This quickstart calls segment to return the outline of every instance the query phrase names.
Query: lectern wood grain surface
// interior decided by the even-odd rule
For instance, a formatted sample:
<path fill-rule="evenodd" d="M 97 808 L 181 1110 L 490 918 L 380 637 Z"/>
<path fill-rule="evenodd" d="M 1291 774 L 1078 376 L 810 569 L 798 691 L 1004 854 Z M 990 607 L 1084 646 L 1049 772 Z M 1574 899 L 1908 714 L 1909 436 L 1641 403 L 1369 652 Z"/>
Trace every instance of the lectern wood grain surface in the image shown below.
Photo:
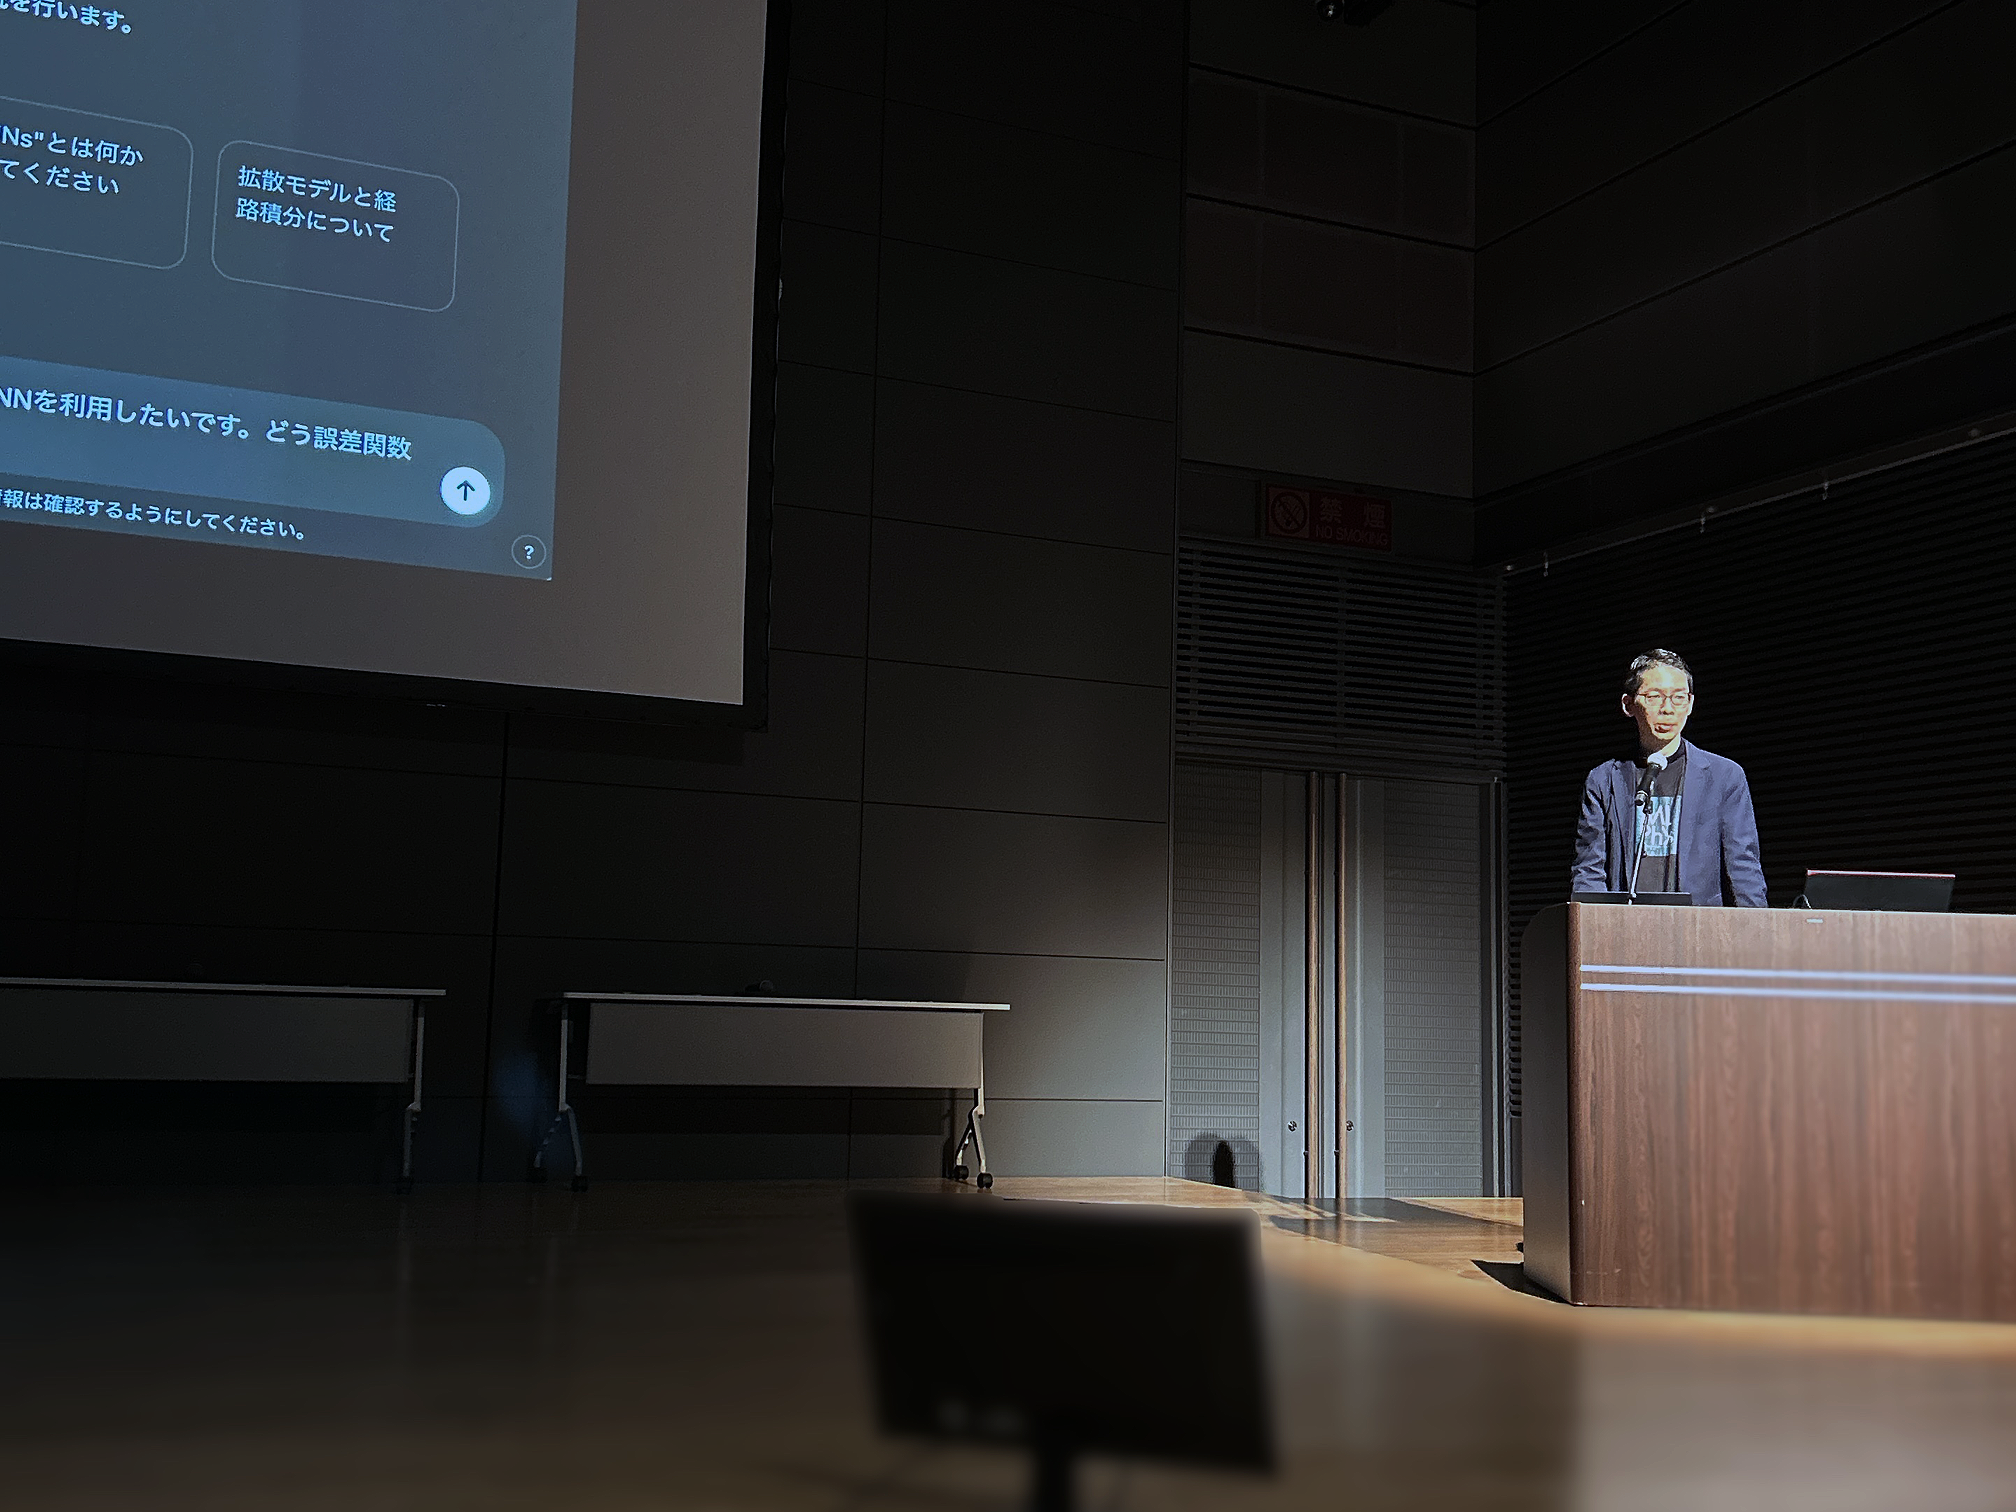
<path fill-rule="evenodd" d="M 1527 1273 L 1568 1301 L 1589 1304 L 2016 1321 L 2016 917 L 1630 907 L 1566 904 L 1538 914 L 1523 940 L 1524 1177 Z"/>

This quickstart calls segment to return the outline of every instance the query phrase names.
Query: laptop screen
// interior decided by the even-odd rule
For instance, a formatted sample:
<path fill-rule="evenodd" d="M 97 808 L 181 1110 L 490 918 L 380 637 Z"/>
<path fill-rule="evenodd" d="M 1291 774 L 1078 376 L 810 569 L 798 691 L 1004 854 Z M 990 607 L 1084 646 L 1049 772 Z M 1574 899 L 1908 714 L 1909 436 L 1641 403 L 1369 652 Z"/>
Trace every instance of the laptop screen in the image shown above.
<path fill-rule="evenodd" d="M 1804 890 L 1805 906 L 1818 910 L 1850 910 L 1928 912 L 1948 912 L 1955 878 L 1954 874 L 1939 874 L 1808 870 Z"/>

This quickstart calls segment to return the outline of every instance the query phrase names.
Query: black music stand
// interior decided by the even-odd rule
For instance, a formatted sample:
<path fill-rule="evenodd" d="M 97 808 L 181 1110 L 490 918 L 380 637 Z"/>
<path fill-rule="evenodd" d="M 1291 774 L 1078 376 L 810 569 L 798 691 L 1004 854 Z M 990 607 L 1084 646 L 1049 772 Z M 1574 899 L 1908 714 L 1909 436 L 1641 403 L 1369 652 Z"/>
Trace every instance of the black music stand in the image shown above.
<path fill-rule="evenodd" d="M 857 1191 L 851 1201 L 851 1227 L 881 1426 L 888 1432 L 1026 1446 L 1036 1458 L 1032 1506 L 1039 1512 L 1066 1512 L 1074 1506 L 1073 1461 L 1081 1452 L 1104 1452 L 1271 1470 L 1273 1451 L 1262 1356 L 1256 1228 L 1251 1213 Z"/>

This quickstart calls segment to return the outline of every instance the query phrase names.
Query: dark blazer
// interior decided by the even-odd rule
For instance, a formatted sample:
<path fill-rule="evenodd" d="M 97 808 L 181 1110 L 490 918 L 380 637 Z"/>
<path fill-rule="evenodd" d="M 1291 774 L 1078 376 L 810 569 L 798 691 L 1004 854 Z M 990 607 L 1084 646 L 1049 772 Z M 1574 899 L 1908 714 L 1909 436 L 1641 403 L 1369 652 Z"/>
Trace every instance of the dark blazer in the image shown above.
<path fill-rule="evenodd" d="M 1740 765 L 1682 740 L 1687 762 L 1679 825 L 1679 887 L 1692 895 L 1696 906 L 1723 906 L 1725 875 L 1736 907 L 1765 907 L 1767 902 L 1754 811 L 1746 777 Z M 1624 891 L 1634 835 L 1631 817 L 1638 773 L 1631 761 L 1620 759 L 1598 765 L 1586 777 L 1570 891 Z"/>

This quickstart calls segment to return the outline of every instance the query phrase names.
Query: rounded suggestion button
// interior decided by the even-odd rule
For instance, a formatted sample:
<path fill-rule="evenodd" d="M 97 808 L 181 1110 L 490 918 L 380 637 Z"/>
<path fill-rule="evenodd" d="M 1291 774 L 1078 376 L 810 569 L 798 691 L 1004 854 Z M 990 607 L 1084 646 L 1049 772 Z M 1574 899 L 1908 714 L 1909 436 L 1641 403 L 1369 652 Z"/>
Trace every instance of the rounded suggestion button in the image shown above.
<path fill-rule="evenodd" d="M 514 562 L 520 567 L 527 570 L 535 570 L 544 565 L 547 557 L 547 549 L 544 542 L 537 536 L 527 534 L 516 538 L 512 544 L 511 551 Z"/>
<path fill-rule="evenodd" d="M 449 509 L 460 515 L 469 516 L 477 514 L 487 507 L 491 498 L 491 487 L 484 475 L 471 467 L 459 466 L 449 470 L 441 479 L 440 496 Z"/>

